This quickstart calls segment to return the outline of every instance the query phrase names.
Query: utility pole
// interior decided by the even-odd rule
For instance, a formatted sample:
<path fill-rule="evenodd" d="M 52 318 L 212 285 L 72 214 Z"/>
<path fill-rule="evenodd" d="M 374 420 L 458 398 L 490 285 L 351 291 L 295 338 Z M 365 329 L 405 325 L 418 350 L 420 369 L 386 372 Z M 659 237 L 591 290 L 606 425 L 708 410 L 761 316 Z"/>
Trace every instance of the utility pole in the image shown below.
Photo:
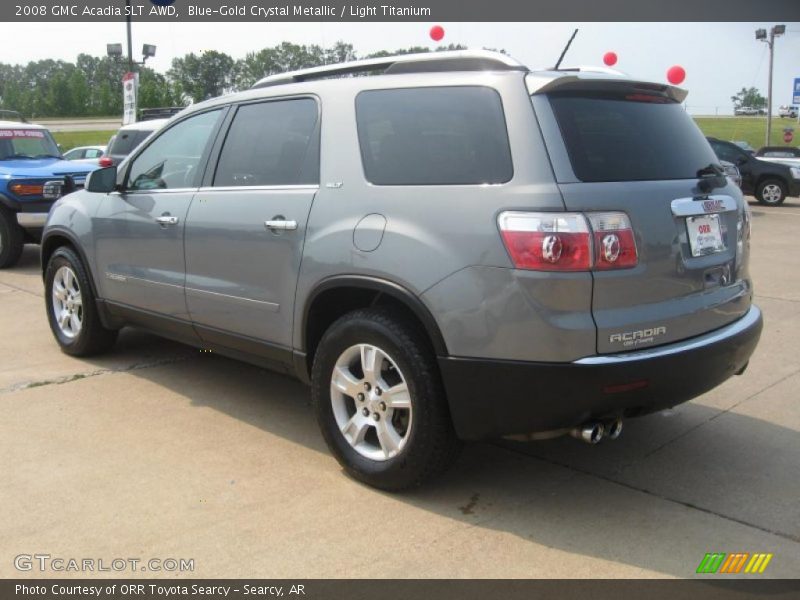
<path fill-rule="evenodd" d="M 131 0 L 126 0 L 126 18 L 127 40 L 128 68 L 128 72 L 133 72 L 134 68 L 134 63 L 132 49 L 131 17 Z"/>
<path fill-rule="evenodd" d="M 784 24 L 774 26 L 770 29 L 768 37 L 766 29 L 760 29 L 756 30 L 755 35 L 757 40 L 767 43 L 769 50 L 769 65 L 768 84 L 767 107 L 767 121 L 765 146 L 769 146 L 771 141 L 772 109 L 773 66 L 774 58 L 774 45 L 776 36 L 784 35 L 786 28 Z"/>

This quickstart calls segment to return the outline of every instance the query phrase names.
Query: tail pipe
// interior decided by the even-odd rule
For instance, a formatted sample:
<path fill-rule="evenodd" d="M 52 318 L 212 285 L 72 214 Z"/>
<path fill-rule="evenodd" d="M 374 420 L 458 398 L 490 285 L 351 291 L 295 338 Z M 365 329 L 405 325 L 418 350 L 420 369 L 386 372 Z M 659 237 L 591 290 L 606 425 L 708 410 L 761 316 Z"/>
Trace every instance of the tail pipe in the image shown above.
<path fill-rule="evenodd" d="M 571 430 L 570 435 L 577 439 L 590 444 L 597 444 L 603 439 L 605 427 L 603 423 L 598 421 L 593 421 L 584 424 Z"/>
<path fill-rule="evenodd" d="M 621 434 L 623 429 L 623 422 L 621 418 L 617 418 L 606 422 L 604 428 L 605 426 L 605 436 L 609 439 L 614 440 L 618 438 Z"/>

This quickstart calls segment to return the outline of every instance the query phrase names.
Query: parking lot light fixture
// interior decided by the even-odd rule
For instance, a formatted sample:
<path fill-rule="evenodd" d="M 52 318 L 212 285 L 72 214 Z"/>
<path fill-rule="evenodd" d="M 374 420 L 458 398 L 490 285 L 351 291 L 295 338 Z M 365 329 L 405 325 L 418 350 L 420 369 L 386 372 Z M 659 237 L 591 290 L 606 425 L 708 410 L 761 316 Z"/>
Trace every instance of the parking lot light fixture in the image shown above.
<path fill-rule="evenodd" d="M 767 32 L 764 28 L 756 30 L 755 35 L 756 39 L 767 44 L 769 48 L 769 64 L 768 83 L 767 106 L 767 122 L 765 138 L 765 145 L 769 147 L 771 138 L 772 110 L 772 94 L 773 74 L 774 52 L 775 37 L 785 34 L 786 28 L 785 24 L 779 24 L 773 26 L 769 31 L 769 36 L 767 36 Z"/>

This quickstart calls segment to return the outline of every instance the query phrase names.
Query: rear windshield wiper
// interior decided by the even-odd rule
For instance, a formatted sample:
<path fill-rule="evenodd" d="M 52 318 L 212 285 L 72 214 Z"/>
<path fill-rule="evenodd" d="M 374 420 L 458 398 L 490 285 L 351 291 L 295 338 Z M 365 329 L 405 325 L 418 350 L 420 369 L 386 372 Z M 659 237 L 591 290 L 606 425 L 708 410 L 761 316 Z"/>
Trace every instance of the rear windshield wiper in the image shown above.
<path fill-rule="evenodd" d="M 11 154 L 13 155 L 8 155 L 1 158 L 0 159 L 0 160 L 21 159 L 33 159 L 34 157 L 30 155 L 24 154 Z"/>
<path fill-rule="evenodd" d="M 40 154 L 33 157 L 37 159 L 42 158 L 56 158 L 60 159 L 63 157 L 59 155 L 49 154 Z"/>
<path fill-rule="evenodd" d="M 712 191 L 713 189 L 723 187 L 727 184 L 727 180 L 725 173 L 719 165 L 717 165 L 712 163 L 698 170 L 696 176 L 699 178 L 698 187 L 701 192 L 706 194 Z"/>

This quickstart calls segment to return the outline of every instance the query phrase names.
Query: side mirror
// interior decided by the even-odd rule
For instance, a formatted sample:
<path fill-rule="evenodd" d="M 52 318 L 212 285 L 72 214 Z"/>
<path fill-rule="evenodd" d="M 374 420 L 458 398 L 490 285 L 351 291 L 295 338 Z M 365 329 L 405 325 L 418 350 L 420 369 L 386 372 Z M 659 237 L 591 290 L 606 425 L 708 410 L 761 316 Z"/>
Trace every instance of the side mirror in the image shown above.
<path fill-rule="evenodd" d="M 117 169 L 115 165 L 110 167 L 98 169 L 89 173 L 85 183 L 85 189 L 90 192 L 101 193 L 110 193 L 116 189 L 117 181 Z"/>
<path fill-rule="evenodd" d="M 749 161 L 748 157 L 744 156 L 739 156 L 736 161 L 737 166 L 738 165 L 743 165 L 749 162 Z"/>

